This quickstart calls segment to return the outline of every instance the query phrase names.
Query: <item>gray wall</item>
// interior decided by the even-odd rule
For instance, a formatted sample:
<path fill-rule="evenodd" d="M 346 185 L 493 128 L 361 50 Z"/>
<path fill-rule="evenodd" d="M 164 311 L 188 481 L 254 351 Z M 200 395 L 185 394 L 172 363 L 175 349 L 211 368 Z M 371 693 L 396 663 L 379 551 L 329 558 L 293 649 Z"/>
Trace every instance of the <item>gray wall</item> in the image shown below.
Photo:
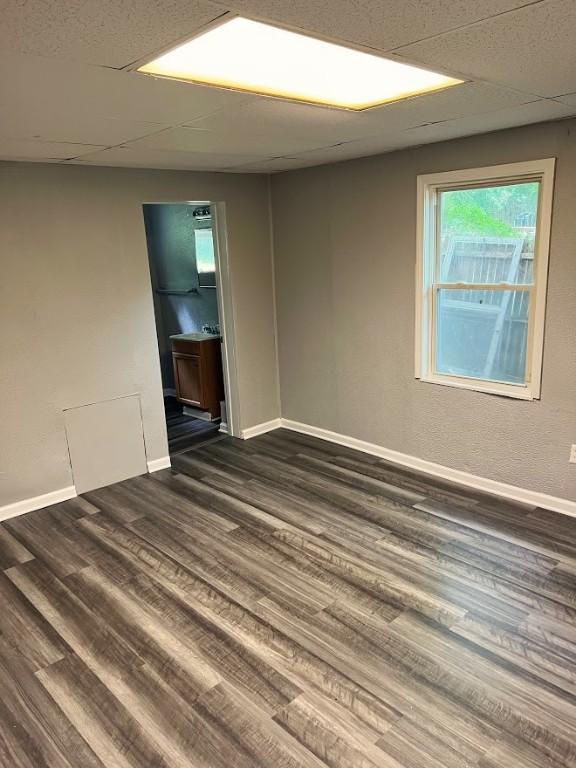
<path fill-rule="evenodd" d="M 196 221 L 192 214 L 195 206 L 183 204 L 146 204 L 144 209 L 147 243 L 154 300 L 158 343 L 160 352 L 162 381 L 164 389 L 174 389 L 175 385 L 169 336 L 175 334 L 201 331 L 204 324 L 214 325 L 219 322 L 216 289 L 199 287 L 196 263 L 194 229 L 211 228 L 211 224 L 204 221 Z M 172 287 L 194 287 L 195 292 L 186 295 L 158 293 L 157 288 Z"/>
<path fill-rule="evenodd" d="M 432 145 L 351 162 L 275 175 L 272 181 L 276 285 L 282 415 L 481 476 L 576 500 L 576 465 L 568 463 L 570 444 L 576 440 L 576 120 L 539 125 Z M 549 157 L 558 157 L 552 231 L 542 391 L 542 400 L 528 402 L 419 382 L 414 377 L 414 324 L 416 236 L 416 178 L 418 174 Z"/>
<path fill-rule="evenodd" d="M 259 176 L 101 168 L 24 163 L 0 163 L 0 505 L 53 491 L 72 484 L 64 427 L 63 409 L 139 392 L 142 400 L 143 422 L 148 461 L 167 455 L 159 362 L 142 208 L 144 202 L 203 200 L 226 202 L 230 264 L 237 345 L 241 426 L 245 428 L 279 416 L 270 247 L 268 180 Z"/>

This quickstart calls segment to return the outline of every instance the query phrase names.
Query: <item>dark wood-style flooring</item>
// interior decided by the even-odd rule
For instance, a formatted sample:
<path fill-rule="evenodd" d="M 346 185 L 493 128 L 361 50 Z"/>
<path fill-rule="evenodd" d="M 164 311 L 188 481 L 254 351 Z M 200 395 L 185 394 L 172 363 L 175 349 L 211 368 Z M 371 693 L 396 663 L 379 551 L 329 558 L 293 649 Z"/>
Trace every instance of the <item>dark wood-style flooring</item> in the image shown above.
<path fill-rule="evenodd" d="M 4 768 L 336 768 L 548 768 L 576 766 L 576 520 L 456 488 L 402 471 L 374 457 L 281 430 L 243 443 L 229 438 L 175 457 L 173 469 L 127 481 L 0 525 L 0 765 Z"/>
<path fill-rule="evenodd" d="M 181 413 L 166 413 L 167 431 L 170 456 L 192 449 L 215 440 L 221 439 L 226 436 L 219 432 L 220 424 L 191 417 Z"/>

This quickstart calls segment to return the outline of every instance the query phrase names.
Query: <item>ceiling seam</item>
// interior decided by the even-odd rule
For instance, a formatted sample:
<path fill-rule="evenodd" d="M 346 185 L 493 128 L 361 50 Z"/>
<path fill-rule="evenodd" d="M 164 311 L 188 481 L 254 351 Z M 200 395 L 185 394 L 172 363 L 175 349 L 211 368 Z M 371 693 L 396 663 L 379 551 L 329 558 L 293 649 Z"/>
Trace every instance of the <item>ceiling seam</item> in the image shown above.
<path fill-rule="evenodd" d="M 532 0 L 524 4 L 481 19 L 458 26 L 433 35 L 427 36 L 392 48 L 384 49 L 375 49 L 385 53 L 396 52 L 414 45 L 443 37 L 445 35 L 482 24 L 488 21 L 500 18 L 504 16 L 519 12 L 527 8 L 549 2 L 549 0 Z"/>

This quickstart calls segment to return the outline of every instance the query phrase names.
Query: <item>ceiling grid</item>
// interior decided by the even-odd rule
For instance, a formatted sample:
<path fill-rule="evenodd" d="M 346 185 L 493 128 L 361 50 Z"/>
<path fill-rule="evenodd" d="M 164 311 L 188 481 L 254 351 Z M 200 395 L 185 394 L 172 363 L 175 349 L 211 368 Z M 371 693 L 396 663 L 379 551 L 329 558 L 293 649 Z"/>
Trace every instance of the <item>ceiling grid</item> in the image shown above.
<path fill-rule="evenodd" d="M 30 0 L 26 3 L 6 0 L 0 32 L 0 159 L 134 167 L 268 173 L 327 163 L 526 124 L 576 116 L 576 2 L 572 0 L 427 0 L 425 13 L 420 0 L 291 0 L 232 0 L 228 3 L 199 0 L 129 0 L 121 5 L 113 0 Z M 179 43 L 229 12 L 354 46 L 467 80 L 460 86 L 359 112 L 338 110 L 146 76 L 125 68 Z"/>

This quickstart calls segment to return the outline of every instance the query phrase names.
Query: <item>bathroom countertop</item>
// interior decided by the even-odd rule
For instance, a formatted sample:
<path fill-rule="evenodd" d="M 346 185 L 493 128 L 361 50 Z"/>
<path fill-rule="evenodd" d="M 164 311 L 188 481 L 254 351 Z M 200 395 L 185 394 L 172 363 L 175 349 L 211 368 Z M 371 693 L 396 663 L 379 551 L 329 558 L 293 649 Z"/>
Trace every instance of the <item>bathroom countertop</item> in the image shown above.
<path fill-rule="evenodd" d="M 191 332 L 182 334 L 172 335 L 168 338 L 172 339 L 184 341 L 202 341 L 221 338 L 220 335 L 198 332 Z"/>

